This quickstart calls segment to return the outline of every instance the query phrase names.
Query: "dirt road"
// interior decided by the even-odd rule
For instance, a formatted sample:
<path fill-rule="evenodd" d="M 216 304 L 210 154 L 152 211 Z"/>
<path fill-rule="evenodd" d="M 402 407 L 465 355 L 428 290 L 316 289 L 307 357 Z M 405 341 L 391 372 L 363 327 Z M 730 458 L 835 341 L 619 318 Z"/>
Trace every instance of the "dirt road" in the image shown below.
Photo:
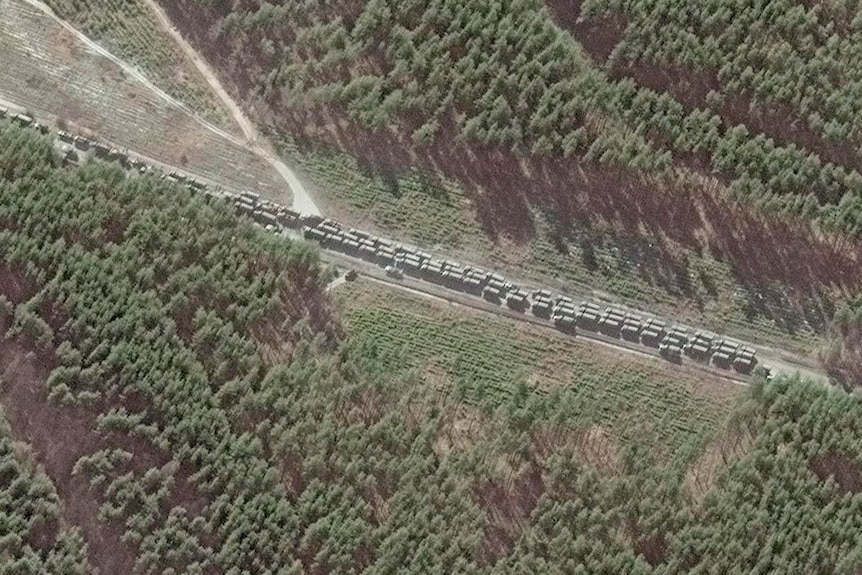
<path fill-rule="evenodd" d="M 321 250 L 320 254 L 323 260 L 344 270 L 353 269 L 358 271 L 365 280 L 410 293 L 415 296 L 426 298 L 458 307 L 467 308 L 531 324 L 554 331 L 558 331 L 553 322 L 535 316 L 514 311 L 505 306 L 496 305 L 479 298 L 406 276 L 398 280 L 388 277 L 380 267 L 374 264 L 331 251 Z M 622 354 L 634 355 L 664 364 L 668 363 L 655 349 L 587 330 L 578 330 L 576 337 L 582 341 L 611 348 Z M 677 367 L 692 373 L 705 372 L 734 384 L 747 387 L 749 377 L 732 371 L 724 370 L 705 364 L 685 359 Z"/>
<path fill-rule="evenodd" d="M 193 111 L 154 85 L 138 71 L 100 46 L 64 21 L 55 16 L 47 6 L 38 0 L 22 0 L 54 19 L 65 29 L 74 35 L 90 49 L 121 67 L 128 75 L 139 81 L 162 100 L 187 112 L 196 120 L 213 132 L 226 139 L 251 151 L 272 165 L 288 184 L 293 192 L 293 208 L 307 214 L 320 214 L 319 210 L 296 176 L 272 151 L 267 149 L 265 139 L 260 136 L 254 125 L 243 113 L 241 109 L 224 89 L 216 76 L 203 59 L 181 36 L 172 26 L 164 13 L 154 0 L 144 0 L 156 13 L 168 32 L 172 35 L 205 77 L 214 91 L 225 104 L 242 130 L 245 139 L 228 134 L 197 116 Z M 761 362 L 778 372 L 787 373 L 799 372 L 804 376 L 825 381 L 825 375 L 815 367 L 806 365 L 771 354 L 761 354 Z M 471 301 L 466 304 L 475 307 L 483 304 Z M 418 291 L 428 293 L 429 289 L 424 287 Z M 387 278 L 379 278 L 386 282 Z"/>
<path fill-rule="evenodd" d="M 221 85 L 214 73 L 200 56 L 181 36 L 173 27 L 159 6 L 152 0 L 144 0 L 156 13 L 161 22 L 198 69 L 216 94 L 223 102 L 242 131 L 244 138 L 238 138 L 198 116 L 193 110 L 152 83 L 141 72 L 107 50 L 65 21 L 54 14 L 48 6 L 39 0 L 22 0 L 49 16 L 78 39 L 92 51 L 116 64 L 128 75 L 138 81 L 168 104 L 184 111 L 209 130 L 237 145 L 243 147 L 257 155 L 273 166 L 291 190 L 293 208 L 303 213 L 320 215 L 320 211 L 294 172 L 281 161 L 274 152 L 265 145 L 265 140 L 260 137 L 253 124 L 246 116 Z"/>
<path fill-rule="evenodd" d="M 240 126 L 246 139 L 245 145 L 248 146 L 271 164 L 289 185 L 293 196 L 293 209 L 302 213 L 316 215 L 322 214 L 294 172 L 284 164 L 271 148 L 265 138 L 260 135 L 252 121 L 247 117 L 239 106 L 221 84 L 216 74 L 201 55 L 182 36 L 155 0 L 142 0 L 145 4 L 153 10 L 166 31 L 170 34 L 206 80 L 210 87 L 228 109 L 236 123 Z"/>

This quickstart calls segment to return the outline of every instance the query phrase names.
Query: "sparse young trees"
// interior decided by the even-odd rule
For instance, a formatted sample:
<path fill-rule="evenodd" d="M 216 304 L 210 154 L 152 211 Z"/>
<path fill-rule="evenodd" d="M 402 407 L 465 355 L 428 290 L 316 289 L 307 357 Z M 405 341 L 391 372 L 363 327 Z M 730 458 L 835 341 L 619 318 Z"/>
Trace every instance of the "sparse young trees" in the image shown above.
<path fill-rule="evenodd" d="M 27 575 L 85 575 L 91 571 L 86 559 L 85 545 L 77 529 L 64 524 L 61 517 L 62 504 L 50 479 L 42 472 L 34 468 L 30 455 L 23 445 L 14 443 L 5 415 L 0 410 L 0 572 Z"/>

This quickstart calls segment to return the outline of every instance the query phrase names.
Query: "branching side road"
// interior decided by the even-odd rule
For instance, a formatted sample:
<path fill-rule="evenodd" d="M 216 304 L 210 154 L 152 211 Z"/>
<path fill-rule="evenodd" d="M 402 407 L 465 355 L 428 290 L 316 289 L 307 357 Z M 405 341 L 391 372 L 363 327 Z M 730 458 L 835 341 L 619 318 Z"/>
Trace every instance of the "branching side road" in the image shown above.
<path fill-rule="evenodd" d="M 235 122 L 240 126 L 247 141 L 244 145 L 269 162 L 289 185 L 293 198 L 293 209 L 301 213 L 316 215 L 320 216 L 321 212 L 296 175 L 278 156 L 267 144 L 266 139 L 260 136 L 254 124 L 224 88 L 217 76 L 204 59 L 181 35 L 155 0 L 143 0 L 155 13 L 165 29 L 174 39 L 205 79 L 213 91 L 230 111 Z"/>
<path fill-rule="evenodd" d="M 307 214 L 320 215 L 320 211 L 294 172 L 271 150 L 264 145 L 265 140 L 259 136 L 254 125 L 246 116 L 221 85 L 218 79 L 200 56 L 171 25 L 165 14 L 153 0 L 145 0 L 145 3 L 153 9 L 165 28 L 174 38 L 205 79 L 210 87 L 228 109 L 245 136 L 245 141 L 221 129 L 197 115 L 194 111 L 153 84 L 138 70 L 102 47 L 70 24 L 53 13 L 49 7 L 39 0 L 23 0 L 52 18 L 61 26 L 72 34 L 92 51 L 108 59 L 167 103 L 184 111 L 209 130 L 238 146 L 243 147 L 270 163 L 285 181 L 292 192 L 293 209 Z"/>

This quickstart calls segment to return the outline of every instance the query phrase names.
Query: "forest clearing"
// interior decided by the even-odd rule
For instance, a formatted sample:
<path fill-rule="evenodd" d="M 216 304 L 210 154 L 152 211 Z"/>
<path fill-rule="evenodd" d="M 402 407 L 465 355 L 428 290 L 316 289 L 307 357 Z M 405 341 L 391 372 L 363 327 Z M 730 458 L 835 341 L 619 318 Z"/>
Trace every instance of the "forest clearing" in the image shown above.
<path fill-rule="evenodd" d="M 545 395 L 558 388 L 573 390 L 577 409 L 570 417 L 604 428 L 618 439 L 647 430 L 655 434 L 656 449 L 670 449 L 669 456 L 678 456 L 687 450 L 697 452 L 704 442 L 715 436 L 731 410 L 734 400 L 745 389 L 726 380 L 693 370 L 639 358 L 620 361 L 620 352 L 569 338 L 545 329 L 404 293 L 359 280 L 341 286 L 334 292 L 348 329 L 354 337 L 377 346 L 393 358 L 402 369 L 409 367 L 429 376 L 443 394 L 460 393 L 471 403 L 504 403 L 524 384 L 533 393 Z"/>
<path fill-rule="evenodd" d="M 156 16 L 141 3 L 135 2 L 116 1 L 92 4 L 82 0 L 52 0 L 46 3 L 55 14 L 75 27 L 101 46 L 143 73 L 151 82 L 207 120 L 235 135 L 242 135 L 242 129 L 232 121 L 231 114 L 208 87 L 206 81 L 162 28 Z"/>

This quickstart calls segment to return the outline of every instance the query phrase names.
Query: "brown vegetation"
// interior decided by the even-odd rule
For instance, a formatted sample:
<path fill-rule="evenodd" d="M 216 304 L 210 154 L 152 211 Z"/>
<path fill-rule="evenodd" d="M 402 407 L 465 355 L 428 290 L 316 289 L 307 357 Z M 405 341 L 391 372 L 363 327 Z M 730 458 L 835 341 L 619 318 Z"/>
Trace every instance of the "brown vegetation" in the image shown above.
<path fill-rule="evenodd" d="M 807 121 L 798 117 L 789 105 L 775 102 L 757 102 L 746 92 L 725 92 L 714 71 L 689 68 L 675 64 L 665 64 L 649 61 L 639 61 L 635 63 L 619 63 L 612 68 L 612 75 L 617 78 L 629 77 L 640 85 L 659 93 L 667 92 L 691 111 L 710 107 L 720 116 L 727 127 L 743 125 L 754 135 L 761 134 L 773 139 L 778 145 L 794 145 L 798 148 L 816 153 L 823 161 L 857 171 L 862 165 L 858 153 L 852 144 L 845 142 L 830 142 L 811 128 Z M 709 102 L 710 91 L 720 96 L 716 105 Z"/>
<path fill-rule="evenodd" d="M 505 478 L 491 478 L 480 482 L 474 489 L 473 495 L 478 504 L 486 512 L 483 546 L 486 562 L 491 563 L 511 553 L 514 544 L 529 524 L 530 515 L 545 490 L 542 468 L 535 461 L 524 465 L 520 471 Z"/>
<path fill-rule="evenodd" d="M 35 459 L 44 469 L 56 487 L 64 505 L 64 519 L 73 525 L 80 527 L 88 547 L 88 559 L 104 573 L 130 573 L 134 564 L 135 552 L 131 544 L 121 541 L 125 528 L 120 521 L 104 521 L 98 516 L 102 489 L 91 490 L 86 476 L 71 473 L 78 459 L 100 449 L 120 448 L 133 454 L 127 470 L 141 472 L 169 464 L 173 459 L 146 439 L 112 432 L 100 433 L 96 431 L 96 416 L 93 409 L 55 405 L 49 402 L 45 383 L 54 361 L 49 353 L 32 353 L 13 341 L 0 343 L 0 376 L 3 382 L 0 397 L 15 438 L 32 446 Z M 166 508 L 183 507 L 192 515 L 199 515 L 210 503 L 190 479 L 195 470 L 187 464 L 179 464 L 175 473 L 172 490 L 165 503 Z M 134 412 L 135 397 L 121 401 Z"/>
<path fill-rule="evenodd" d="M 44 384 L 50 371 L 50 356 L 31 354 L 13 342 L 5 342 L 0 347 L 0 373 L 4 383 L 0 397 L 15 438 L 27 443 L 32 447 L 36 461 L 42 466 L 55 485 L 63 502 L 64 520 L 80 528 L 88 547 L 88 559 L 104 573 L 131 573 L 135 559 L 134 550 L 120 539 L 125 529 L 121 523 L 114 521 L 107 523 L 98 518 L 99 504 L 85 477 L 72 475 L 72 469 L 79 458 L 99 448 L 102 439 L 93 431 L 95 417 L 85 409 L 49 405 Z"/>
<path fill-rule="evenodd" d="M 631 540 L 634 551 L 645 559 L 650 565 L 654 567 L 660 564 L 664 561 L 666 555 L 668 543 L 666 534 L 643 534 L 637 524 L 631 523 L 627 527 L 627 532 Z"/>
<path fill-rule="evenodd" d="M 858 462 L 848 455 L 834 452 L 813 457 L 809 462 L 809 468 L 819 478 L 824 481 L 831 477 L 837 484 L 843 493 L 859 493 L 862 489 L 862 468 Z"/>

